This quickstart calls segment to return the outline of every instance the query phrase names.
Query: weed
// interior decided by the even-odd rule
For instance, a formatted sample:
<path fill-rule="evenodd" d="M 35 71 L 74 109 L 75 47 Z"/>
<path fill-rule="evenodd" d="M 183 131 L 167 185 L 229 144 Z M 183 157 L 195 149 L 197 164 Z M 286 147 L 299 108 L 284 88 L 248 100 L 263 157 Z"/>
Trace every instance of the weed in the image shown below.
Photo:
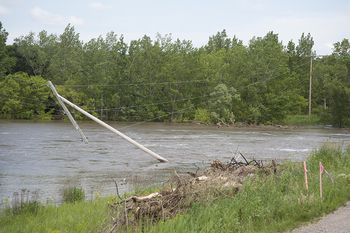
<path fill-rule="evenodd" d="M 85 200 L 85 194 L 84 190 L 80 187 L 68 187 L 63 190 L 63 202 L 68 203 L 72 203 L 79 202 Z"/>
<path fill-rule="evenodd" d="M 315 115 L 311 115 L 311 117 L 310 117 L 307 115 L 288 115 L 282 124 L 283 123 L 289 125 L 305 126 L 306 125 L 316 125 L 321 123 L 320 118 L 319 116 Z"/>

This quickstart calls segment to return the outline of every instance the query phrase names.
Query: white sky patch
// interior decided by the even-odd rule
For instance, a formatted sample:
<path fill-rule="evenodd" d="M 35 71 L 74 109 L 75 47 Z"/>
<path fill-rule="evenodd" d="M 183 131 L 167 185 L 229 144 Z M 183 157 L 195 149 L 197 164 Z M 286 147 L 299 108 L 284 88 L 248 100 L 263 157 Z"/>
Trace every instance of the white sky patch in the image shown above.
<path fill-rule="evenodd" d="M 331 18 L 318 16 L 290 17 L 273 17 L 262 20 L 254 25 L 254 29 L 251 31 L 254 31 L 256 35 L 263 35 L 268 31 L 273 30 L 274 32 L 279 34 L 279 39 L 284 41 L 283 42 L 285 46 L 291 38 L 297 44 L 302 32 L 306 33 L 304 34 L 310 33 L 313 38 L 315 43 L 313 49 L 318 51 L 319 55 L 332 53 L 333 43 L 334 43 L 347 37 L 347 31 L 343 29 L 347 29 L 348 22 L 350 22 L 350 16 L 338 15 Z M 242 34 L 247 34 L 250 32 L 247 31 Z"/>
<path fill-rule="evenodd" d="M 0 5 L 0 16 L 2 16 L 8 14 L 9 12 L 8 8 L 4 7 L 5 6 Z"/>
<path fill-rule="evenodd" d="M 100 11 L 108 9 L 108 6 L 100 2 L 90 2 L 88 6 L 93 9 L 96 10 Z"/>
<path fill-rule="evenodd" d="M 73 24 L 74 25 L 80 25 L 84 24 L 84 20 L 81 18 L 74 16 L 70 16 L 69 19 L 69 23 Z"/>
<path fill-rule="evenodd" d="M 49 25 L 65 25 L 69 23 L 73 24 L 74 25 L 81 25 L 85 22 L 84 21 L 83 19 L 76 16 L 65 16 L 58 14 L 53 13 L 43 9 L 39 7 L 33 7 L 30 12 L 32 17 L 36 20 Z"/>
<path fill-rule="evenodd" d="M 41 0 L 0 0 L 0 19 L 11 39 L 15 35 L 25 35 L 30 31 L 37 32 L 45 30 L 55 34 L 60 34 L 68 23 L 74 24 L 84 40 L 89 40 L 94 37 L 114 30 L 118 35 L 123 34 L 129 39 L 138 39 L 146 34 L 154 38 L 157 32 L 163 34 L 172 33 L 174 38 L 187 39 L 192 40 L 195 47 L 206 44 L 210 36 L 225 28 L 229 37 L 235 35 L 247 45 L 253 36 L 264 36 L 267 32 L 272 30 L 279 35 L 279 39 L 283 41 L 284 45 L 291 39 L 297 44 L 302 32 L 309 33 L 314 37 L 316 54 L 325 54 L 333 52 L 327 44 L 340 41 L 344 38 L 350 38 L 350 0 L 327 1 L 323 0 L 299 0 L 291 1 L 269 0 L 221 0 L 219 5 L 216 1 L 179 0 L 175 1 L 154 0 L 150 1 L 134 0 L 127 1 L 101 0 L 74 1 L 70 0 L 53 1 Z M 7 43 L 12 43 L 10 38 Z"/>
<path fill-rule="evenodd" d="M 330 48 L 328 49 L 332 51 L 334 48 L 334 42 L 332 43 L 333 42 L 329 42 L 323 45 L 328 48 Z"/>

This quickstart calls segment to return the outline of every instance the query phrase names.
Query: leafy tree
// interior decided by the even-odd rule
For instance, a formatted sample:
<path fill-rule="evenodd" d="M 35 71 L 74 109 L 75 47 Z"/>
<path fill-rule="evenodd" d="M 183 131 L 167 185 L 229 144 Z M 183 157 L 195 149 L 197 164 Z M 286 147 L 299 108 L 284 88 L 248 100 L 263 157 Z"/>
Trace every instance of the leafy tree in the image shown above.
<path fill-rule="evenodd" d="M 15 70 L 16 72 L 21 71 L 26 72 L 31 75 L 39 75 L 47 77 L 48 70 L 49 64 L 50 66 L 52 56 L 55 54 L 57 39 L 56 35 L 48 35 L 46 31 L 41 31 L 38 35 L 37 39 L 35 38 L 35 34 L 32 32 L 25 36 L 20 37 L 15 39 L 14 48 L 14 52 L 17 57 L 17 64 Z"/>
<path fill-rule="evenodd" d="M 268 32 L 264 37 L 253 37 L 246 47 L 237 37 L 230 38 L 224 29 L 210 37 L 207 44 L 199 48 L 194 47 L 190 40 L 173 39 L 170 35 L 158 35 L 154 41 L 147 35 L 126 44 L 122 35 L 119 36 L 112 32 L 83 43 L 72 25 L 68 25 L 60 35 L 53 35 L 43 31 L 37 35 L 33 33 L 17 38 L 13 45 L 6 45 L 7 33 L 0 23 L 0 113 L 3 118 L 36 118 L 44 116 L 50 109 L 56 114 L 62 114 L 49 96 L 44 80 L 52 80 L 61 94 L 90 112 L 104 119 L 111 120 L 141 121 L 145 120 L 162 121 L 184 121 L 196 119 L 205 122 L 233 123 L 237 121 L 258 124 L 281 123 L 288 114 L 306 114 L 307 106 L 310 60 L 314 43 L 310 34 L 302 34 L 297 44 L 290 40 L 285 47 L 275 32 Z M 350 47 L 348 38 L 334 44 L 333 55 L 314 58 L 313 98 L 314 114 L 322 115 L 325 122 L 340 126 L 350 125 L 348 104 L 350 83 Z M 39 102 L 37 107 L 33 101 Z"/>
<path fill-rule="evenodd" d="M 220 84 L 215 87 L 213 92 L 210 94 L 209 105 L 208 105 L 212 120 L 216 123 L 234 123 L 235 119 L 235 115 L 232 111 L 232 105 L 234 100 L 240 100 L 240 97 L 236 89 L 232 88 L 228 88 L 225 84 Z"/>
<path fill-rule="evenodd" d="M 206 47 L 207 51 L 210 52 L 217 51 L 221 49 L 229 49 L 231 46 L 231 41 L 228 37 L 225 29 L 220 32 L 217 32 L 217 34 L 210 37 L 208 43 Z"/>
<path fill-rule="evenodd" d="M 83 50 L 82 49 L 82 43 L 79 38 L 79 33 L 76 33 L 74 27 L 69 24 L 65 29 L 63 33 L 59 36 L 58 41 L 56 44 L 55 53 L 52 55 L 50 64 L 48 68 L 48 73 L 47 77 L 55 83 L 58 84 L 62 84 L 66 81 L 73 80 L 82 76 L 82 66 L 81 68 Z"/>
<path fill-rule="evenodd" d="M 343 127 L 350 124 L 350 89 L 349 85 L 345 85 L 342 83 L 338 81 L 334 81 L 327 85 L 328 89 L 329 106 L 329 110 L 330 116 L 329 114 L 330 121 L 333 125 L 339 127 Z"/>
<path fill-rule="evenodd" d="M 334 48 L 333 55 L 339 57 L 343 64 L 346 66 L 347 70 L 347 80 L 350 81 L 350 44 L 348 39 L 344 38 L 341 42 L 338 42 L 334 44 Z"/>
<path fill-rule="evenodd" d="M 8 47 L 6 44 L 8 34 L 4 28 L 3 27 L 1 21 L 0 22 L 0 78 L 4 77 L 10 70 L 11 68 L 14 64 L 14 60 L 13 58 L 9 56 Z"/>
<path fill-rule="evenodd" d="M 46 107 L 48 103 L 49 90 L 46 86 L 46 81 L 39 76 L 29 76 L 24 73 L 17 73 L 6 76 L 0 83 L 0 105 L 1 107 L 0 112 L 1 116 L 5 118 L 22 119 L 43 118 L 47 118 L 49 113 Z"/>

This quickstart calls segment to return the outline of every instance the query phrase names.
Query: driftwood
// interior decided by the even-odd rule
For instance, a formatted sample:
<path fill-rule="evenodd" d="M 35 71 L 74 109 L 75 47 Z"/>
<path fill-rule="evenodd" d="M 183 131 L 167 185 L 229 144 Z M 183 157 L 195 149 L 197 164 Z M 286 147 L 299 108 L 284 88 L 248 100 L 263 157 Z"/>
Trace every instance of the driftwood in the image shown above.
<path fill-rule="evenodd" d="M 198 177 L 194 180 L 199 181 L 205 181 L 209 179 L 208 177 L 203 175 L 203 176 Z"/>
<path fill-rule="evenodd" d="M 161 194 L 157 192 L 153 193 L 152 193 L 146 196 L 132 196 L 125 200 L 127 202 L 131 200 L 135 202 L 138 202 L 147 201 L 151 199 L 156 197 L 161 196 Z"/>
<path fill-rule="evenodd" d="M 239 191 L 245 178 L 252 175 L 261 170 L 267 173 L 272 173 L 270 170 L 276 171 L 276 164 L 274 161 L 272 166 L 264 166 L 262 161 L 252 160 L 248 161 L 242 153 L 238 153 L 242 158 L 239 162 L 234 156 L 227 164 L 215 159 L 211 164 L 210 168 L 206 170 L 199 175 L 198 170 L 194 173 L 190 173 L 180 176 L 174 169 L 174 175 L 173 180 L 168 183 L 161 191 L 142 196 L 132 196 L 118 201 L 109 205 L 114 213 L 113 225 L 108 232 L 116 232 L 121 229 L 130 231 L 130 226 L 133 232 L 144 232 L 145 224 L 151 224 L 158 221 L 164 221 L 189 208 L 193 203 L 205 200 L 213 200 L 219 196 L 232 197 Z M 118 186 L 115 181 L 117 192 L 119 198 Z"/>

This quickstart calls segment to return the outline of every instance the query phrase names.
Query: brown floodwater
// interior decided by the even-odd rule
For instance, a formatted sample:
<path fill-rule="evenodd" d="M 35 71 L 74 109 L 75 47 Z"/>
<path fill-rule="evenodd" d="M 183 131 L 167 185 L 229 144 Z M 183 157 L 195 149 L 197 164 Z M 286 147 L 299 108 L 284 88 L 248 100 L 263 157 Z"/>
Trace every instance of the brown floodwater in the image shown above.
<path fill-rule="evenodd" d="M 195 171 L 197 167 L 203 167 L 216 158 L 227 162 L 237 150 L 242 153 L 248 158 L 253 158 L 261 160 L 285 160 L 302 161 L 311 152 L 325 142 L 337 142 L 344 146 L 350 145 L 350 135 L 348 130 L 328 128 L 306 128 L 284 129 L 258 128 L 221 128 L 190 124 L 176 124 L 152 123 L 140 124 L 127 128 L 131 124 L 112 122 L 108 122 L 113 126 L 170 161 L 169 163 L 160 163 L 152 157 L 128 143 L 116 135 L 98 125 L 93 122 L 80 122 L 79 124 L 89 140 L 88 145 L 81 142 L 78 134 L 69 122 L 0 121 L 0 201 L 12 197 L 14 192 L 19 192 L 23 189 L 38 192 L 40 199 L 44 201 L 48 199 L 54 202 L 59 202 L 62 190 L 67 186 L 78 185 L 83 187 L 88 199 L 97 193 L 102 195 L 115 194 L 114 180 L 118 182 L 121 193 L 139 186 L 144 186 L 161 183 L 167 180 L 175 169 L 180 172 L 191 170 Z"/>

